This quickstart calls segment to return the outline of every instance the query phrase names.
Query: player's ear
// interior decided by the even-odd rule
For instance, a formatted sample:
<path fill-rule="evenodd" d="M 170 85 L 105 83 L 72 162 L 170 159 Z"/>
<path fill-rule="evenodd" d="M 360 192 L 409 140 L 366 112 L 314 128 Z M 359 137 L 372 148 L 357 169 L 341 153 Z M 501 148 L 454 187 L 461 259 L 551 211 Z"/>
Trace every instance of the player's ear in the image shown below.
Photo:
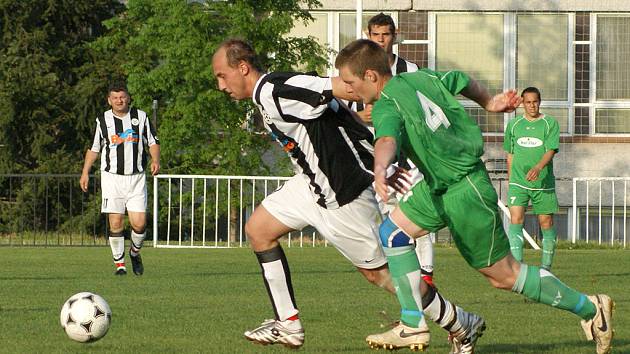
<path fill-rule="evenodd" d="M 250 69 L 249 65 L 243 60 L 242 59 L 239 63 L 239 71 L 240 71 L 242 75 L 246 75 L 249 73 Z"/>
<path fill-rule="evenodd" d="M 376 73 L 372 70 L 367 70 L 364 76 L 364 78 L 370 81 L 371 82 L 375 82 L 377 81 L 377 77 Z"/>

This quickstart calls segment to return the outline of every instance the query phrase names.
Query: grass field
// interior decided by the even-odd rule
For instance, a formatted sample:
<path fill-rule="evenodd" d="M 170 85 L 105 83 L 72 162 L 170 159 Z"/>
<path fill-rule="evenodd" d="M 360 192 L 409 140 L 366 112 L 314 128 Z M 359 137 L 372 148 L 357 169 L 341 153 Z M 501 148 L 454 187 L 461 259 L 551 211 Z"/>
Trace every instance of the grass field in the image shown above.
<path fill-rule="evenodd" d="M 273 314 L 264 289 L 255 257 L 248 249 L 174 250 L 146 248 L 143 252 L 146 271 L 144 276 L 114 277 L 109 247 L 41 248 L 0 247 L 0 353 L 285 353 L 291 351 L 283 347 L 262 347 L 243 340 L 242 333 Z M 299 353 L 370 353 L 363 337 L 372 332 L 381 331 L 380 324 L 387 322 L 378 314 L 383 310 L 395 318 L 399 309 L 394 297 L 364 281 L 351 265 L 332 248 L 286 248 L 291 266 L 296 295 L 306 333 L 306 343 Z M 520 296 L 490 288 L 482 277 L 469 268 L 453 248 L 436 248 L 436 283 L 444 295 L 469 310 L 477 312 L 485 317 L 488 328 L 478 345 L 477 353 L 594 353 L 594 343 L 585 341 L 577 316 L 526 301 Z M 568 284 L 589 293 L 598 292 L 608 293 L 616 301 L 614 353 L 630 353 L 630 266 L 628 250 L 558 250 L 554 272 Z M 113 323 L 106 337 L 96 343 L 80 344 L 67 339 L 59 324 L 59 312 L 62 304 L 70 295 L 82 291 L 90 291 L 103 295 L 113 310 Z M 430 323 L 433 335 L 429 353 L 448 353 L 446 333 Z M 528 250 L 525 257 L 533 263 L 538 261 L 538 254 Z"/>

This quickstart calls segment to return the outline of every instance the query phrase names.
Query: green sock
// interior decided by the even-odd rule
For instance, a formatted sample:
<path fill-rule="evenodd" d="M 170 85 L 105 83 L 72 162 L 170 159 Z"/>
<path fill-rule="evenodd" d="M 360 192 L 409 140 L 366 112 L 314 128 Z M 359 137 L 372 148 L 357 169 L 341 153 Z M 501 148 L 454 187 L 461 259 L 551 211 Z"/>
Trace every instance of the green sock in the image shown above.
<path fill-rule="evenodd" d="M 522 262 L 523 258 L 523 246 L 524 242 L 523 231 L 523 224 L 510 224 L 508 230 L 508 237 L 512 254 L 517 261 Z"/>
<path fill-rule="evenodd" d="M 594 317 L 596 313 L 596 309 L 592 302 L 583 294 L 567 286 L 549 272 L 538 267 L 521 264 L 520 272 L 512 291 L 523 294 L 528 298 L 534 301 L 554 307 L 569 311 L 577 315 L 583 319 L 588 320 Z"/>
<path fill-rule="evenodd" d="M 542 258 L 542 267 L 548 270 L 551 268 L 552 263 L 555 252 L 557 235 L 556 234 L 555 228 L 551 227 L 553 228 L 547 229 L 542 230 L 543 239 L 542 243 L 543 247 Z"/>
<path fill-rule="evenodd" d="M 421 308 L 422 301 L 420 291 L 420 279 L 421 281 L 420 267 L 415 250 L 414 245 L 391 248 L 384 247 L 384 252 L 387 257 L 390 272 L 399 302 L 401 306 L 401 322 L 406 325 L 415 328 L 419 327 L 423 314 Z"/>

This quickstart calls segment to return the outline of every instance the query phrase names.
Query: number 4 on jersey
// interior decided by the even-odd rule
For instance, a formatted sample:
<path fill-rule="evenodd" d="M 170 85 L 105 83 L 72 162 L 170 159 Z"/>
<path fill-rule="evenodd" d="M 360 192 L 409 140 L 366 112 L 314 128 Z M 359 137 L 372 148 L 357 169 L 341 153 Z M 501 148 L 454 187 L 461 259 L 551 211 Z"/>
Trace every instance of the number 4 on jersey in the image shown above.
<path fill-rule="evenodd" d="M 420 92 L 416 91 L 419 100 L 422 108 L 424 112 L 426 122 L 428 127 L 434 132 L 442 125 L 446 128 L 450 128 L 450 123 L 446 116 L 440 107 Z"/>

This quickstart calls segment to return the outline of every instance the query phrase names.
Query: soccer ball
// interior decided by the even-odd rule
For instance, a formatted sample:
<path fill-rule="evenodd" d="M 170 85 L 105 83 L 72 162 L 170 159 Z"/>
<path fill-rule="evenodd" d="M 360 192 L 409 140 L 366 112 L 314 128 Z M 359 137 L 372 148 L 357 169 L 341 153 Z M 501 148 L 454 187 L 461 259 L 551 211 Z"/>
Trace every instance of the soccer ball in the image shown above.
<path fill-rule="evenodd" d="M 61 325 L 70 339 L 80 342 L 92 342 L 104 337 L 110 327 L 112 314 L 110 308 L 106 301 L 100 296 L 96 294 L 88 292 L 80 292 L 70 297 L 64 304 L 61 309 L 60 320 Z"/>

